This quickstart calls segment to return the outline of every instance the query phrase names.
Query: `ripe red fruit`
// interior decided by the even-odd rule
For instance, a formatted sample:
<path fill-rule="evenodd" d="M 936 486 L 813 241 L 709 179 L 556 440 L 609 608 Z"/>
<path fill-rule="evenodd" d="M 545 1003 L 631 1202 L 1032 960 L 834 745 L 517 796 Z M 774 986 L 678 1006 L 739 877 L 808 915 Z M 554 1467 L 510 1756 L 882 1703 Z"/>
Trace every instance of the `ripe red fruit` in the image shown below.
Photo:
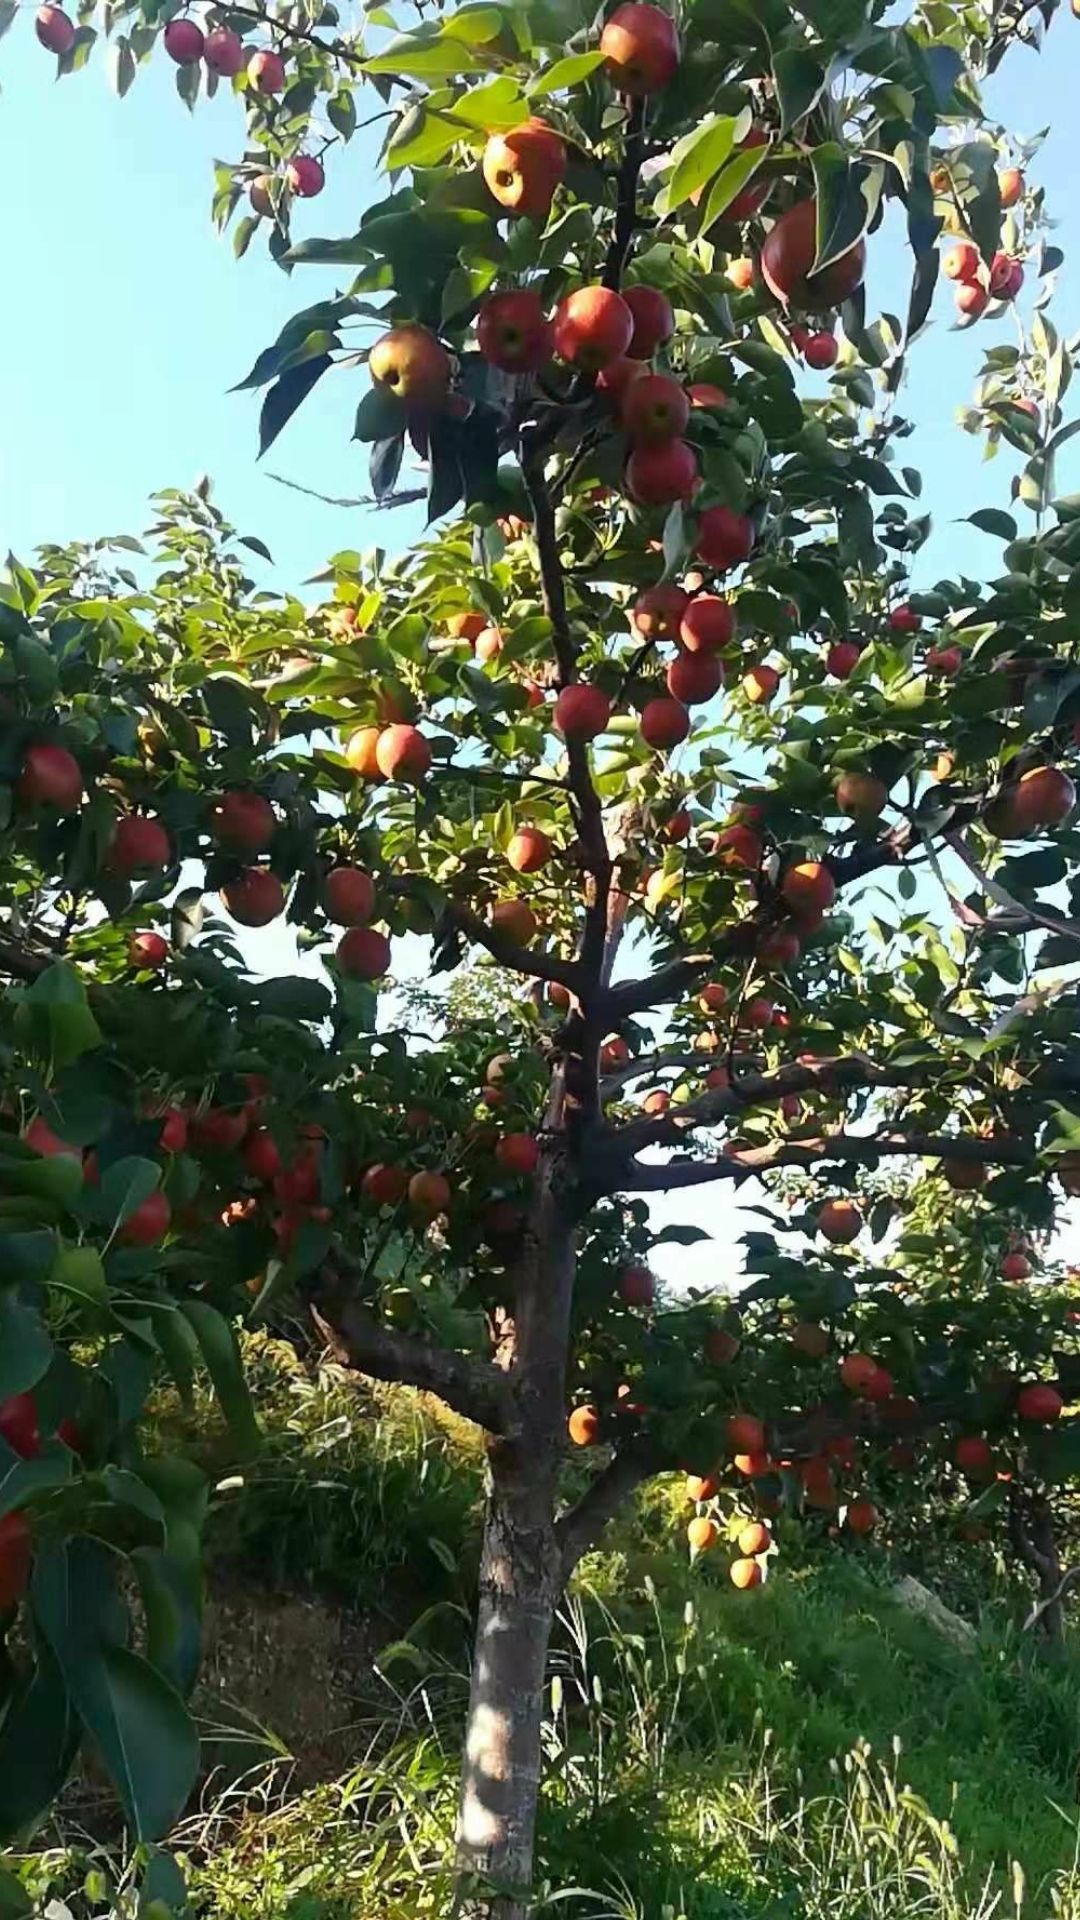
<path fill-rule="evenodd" d="M 992 258 L 990 269 L 990 294 L 992 298 L 1008 301 L 1016 297 L 1023 285 L 1024 271 L 1020 261 L 999 250 Z"/>
<path fill-rule="evenodd" d="M 325 179 L 323 166 L 316 157 L 308 155 L 297 155 L 290 160 L 285 169 L 288 186 L 297 197 L 304 198 L 316 197 L 323 190 Z"/>
<path fill-rule="evenodd" d="M 611 702 L 601 689 L 580 681 L 565 687 L 558 696 L 554 708 L 554 720 L 556 728 L 566 740 L 590 741 L 605 731 L 611 716 Z"/>
<path fill-rule="evenodd" d="M 707 702 L 717 693 L 723 682 L 723 666 L 717 655 L 711 652 L 689 652 L 680 650 L 667 669 L 666 678 L 668 689 L 673 698 L 686 706 Z"/>
<path fill-rule="evenodd" d="M 594 1406 L 582 1406 L 574 1409 L 568 1420 L 568 1429 L 569 1437 L 573 1444 L 580 1447 L 587 1447 L 595 1444 L 599 1437 L 601 1424 L 599 1414 Z"/>
<path fill-rule="evenodd" d="M 754 546 L 754 529 L 748 517 L 723 504 L 707 508 L 701 515 L 694 550 L 697 556 L 707 565 L 718 571 L 726 571 L 748 560 Z"/>
<path fill-rule="evenodd" d="M 690 405 L 686 391 L 679 383 L 665 375 L 647 373 L 628 387 L 621 409 L 622 421 L 635 446 L 663 446 L 682 435 L 689 421 Z"/>
<path fill-rule="evenodd" d="M 58 6 L 44 5 L 38 9 L 35 19 L 35 32 L 40 43 L 49 51 L 59 56 L 67 54 L 74 44 L 76 33 L 75 25 L 68 15 Z"/>
<path fill-rule="evenodd" d="M 635 602 L 630 615 L 631 625 L 641 637 L 668 640 L 674 640 L 679 636 L 680 624 L 691 603 L 684 589 L 670 582 L 662 582 L 642 592 Z"/>
<path fill-rule="evenodd" d="M 430 1220 L 449 1210 L 452 1196 L 449 1182 L 442 1173 L 424 1170 L 416 1173 L 409 1179 L 407 1192 L 410 1209 L 423 1219 Z"/>
<path fill-rule="evenodd" d="M 775 1010 L 772 1001 L 763 996 L 755 996 L 745 1003 L 742 1013 L 742 1022 L 753 1031 L 764 1031 L 773 1023 Z"/>
<path fill-rule="evenodd" d="M 760 1419 L 750 1414 L 736 1413 L 727 1419 L 725 1432 L 729 1450 L 734 1454 L 760 1455 L 765 1452 L 766 1439 L 764 1425 Z"/>
<path fill-rule="evenodd" d="M 707 1330 L 704 1341 L 704 1352 L 706 1360 L 713 1365 L 725 1365 L 731 1363 L 737 1356 L 741 1347 L 741 1339 L 725 1327 L 717 1326 Z"/>
<path fill-rule="evenodd" d="M 409 725 L 392 725 L 381 730 L 376 746 L 376 759 L 379 769 L 387 779 L 418 782 L 425 777 L 431 766 L 431 747 L 427 739 L 416 727 Z"/>
<path fill-rule="evenodd" d="M 854 1202 L 841 1196 L 824 1203 L 817 1216 L 816 1223 L 819 1232 L 833 1244 L 848 1244 L 857 1238 L 862 1226 L 862 1215 Z"/>
<path fill-rule="evenodd" d="M 282 92 L 285 86 L 285 65 L 281 56 L 272 50 L 261 49 L 252 53 L 247 66 L 247 75 L 256 91 L 266 95 L 272 95 Z"/>
<path fill-rule="evenodd" d="M 521 946 L 529 946 L 535 938 L 538 930 L 537 918 L 525 901 L 512 899 L 498 902 L 492 907 L 490 921 L 492 928 L 501 932 Z"/>
<path fill-rule="evenodd" d="M 641 1266 L 631 1265 L 623 1268 L 619 1275 L 617 1286 L 618 1295 L 625 1305 L 636 1308 L 646 1308 L 652 1306 L 655 1296 L 655 1280 L 649 1269 Z"/>
<path fill-rule="evenodd" d="M 733 1585 L 740 1590 L 749 1591 L 760 1585 L 763 1579 L 763 1572 L 758 1560 L 743 1556 L 732 1561 L 729 1570 L 729 1576 Z"/>
<path fill-rule="evenodd" d="M 168 943 L 159 933 L 147 931 L 133 934 L 129 940 L 127 956 L 129 966 L 136 969 L 155 969 L 164 965 L 168 955 Z"/>
<path fill-rule="evenodd" d="M 488 362 L 506 372 L 515 373 L 534 371 L 546 364 L 553 352 L 553 329 L 536 292 L 522 289 L 493 295 L 483 303 L 476 320 L 477 343 L 480 352 Z"/>
<path fill-rule="evenodd" d="M 171 1217 L 171 1208 L 167 1196 L 159 1187 L 153 1191 L 133 1212 L 120 1229 L 118 1235 L 119 1241 L 126 1245 L 145 1247 L 157 1245 L 164 1239 L 169 1229 Z"/>
<path fill-rule="evenodd" d="M 249 867 L 221 887 L 220 896 L 229 914 L 238 924 L 253 928 L 265 927 L 285 910 L 285 896 L 283 886 L 277 875 L 267 870 Z"/>
<path fill-rule="evenodd" d="M 781 896 L 795 915 L 819 915 L 829 910 L 835 901 L 837 890 L 835 881 L 829 869 L 822 862 L 812 860 L 797 863 L 785 870 L 780 883 Z"/>
<path fill-rule="evenodd" d="M 16 786 L 16 795 L 21 803 L 28 806 L 47 805 L 64 815 L 77 811 L 83 793 L 83 776 L 78 763 L 68 749 L 45 743 L 26 748 Z"/>
<path fill-rule="evenodd" d="M 958 286 L 954 297 L 957 310 L 963 315 L 977 318 L 984 312 L 991 298 L 989 291 L 979 281 L 970 281 Z"/>
<path fill-rule="evenodd" d="M 801 947 L 799 935 L 791 928 L 775 928 L 761 943 L 757 952 L 762 964 L 783 968 L 793 965 L 799 958 Z"/>
<path fill-rule="evenodd" d="M 831 644 L 826 654 L 825 661 L 826 671 L 834 677 L 843 680 L 849 677 L 860 659 L 862 649 L 856 641 L 842 641 Z"/>
<path fill-rule="evenodd" d="M 1044 763 L 1023 773 L 1010 798 L 1010 810 L 1019 829 L 1025 833 L 1035 826 L 1058 826 L 1064 822 L 1076 805 L 1076 791 L 1072 780 L 1058 767 Z"/>
<path fill-rule="evenodd" d="M 234 1112 L 222 1107 L 211 1107 L 193 1117 L 191 1129 L 192 1141 L 197 1151 L 213 1154 L 235 1151 L 246 1134 L 248 1127 L 248 1115 L 243 1109 Z"/>
<path fill-rule="evenodd" d="M 106 856 L 106 864 L 112 871 L 128 878 L 140 870 L 161 870 L 168 866 L 172 857 L 171 843 L 165 827 L 155 816 L 131 814 L 120 818 L 116 822 Z"/>
<path fill-rule="evenodd" d="M 361 1188 L 364 1195 L 379 1207 L 398 1206 L 405 1197 L 408 1190 L 409 1178 L 405 1168 L 385 1163 L 376 1163 L 366 1170 L 361 1181 Z"/>
<path fill-rule="evenodd" d="M 635 447 L 627 463 L 626 482 L 630 496 L 638 505 L 668 505 L 691 497 L 698 482 L 699 472 L 696 452 L 688 442 L 677 438 L 660 445 Z M 639 382 L 631 390 L 632 396 L 644 382 Z"/>
<path fill-rule="evenodd" d="M 518 873 L 533 873 L 539 871 L 548 863 L 553 851 L 552 844 L 547 834 L 537 827 L 530 826 L 517 829 L 508 844 L 506 856 L 509 863 Z"/>
<path fill-rule="evenodd" d="M 641 735 L 647 744 L 658 750 L 670 749 L 686 739 L 690 729 L 690 720 L 686 709 L 677 700 L 661 696 L 650 700 L 642 711 L 640 719 Z"/>
<path fill-rule="evenodd" d="M 226 27 L 216 27 L 207 34 L 203 51 L 204 62 L 211 71 L 222 77 L 231 78 L 240 73 L 246 58 L 246 51 L 238 35 Z"/>
<path fill-rule="evenodd" d="M 567 157 L 564 142 L 556 130 L 538 118 L 531 118 L 515 128 L 490 134 L 480 163 L 487 187 L 501 207 L 511 214 L 528 217 L 541 224 L 547 221 L 555 191 L 565 176 Z"/>
<path fill-rule="evenodd" d="M 659 347 L 671 339 L 675 331 L 675 318 L 670 302 L 662 292 L 652 287 L 640 284 L 623 289 L 623 297 L 633 316 L 634 330 L 628 350 L 629 356 L 640 361 L 650 359 Z"/>
<path fill-rule="evenodd" d="M 332 870 L 326 877 L 323 889 L 324 906 L 328 918 L 339 926 L 352 927 L 366 923 L 373 915 L 375 903 L 375 882 L 365 870 L 351 866 L 341 866 Z"/>
<path fill-rule="evenodd" d="M 970 241 L 962 239 L 953 242 L 941 255 L 940 266 L 943 277 L 955 282 L 969 283 L 975 280 L 980 270 L 981 258 L 978 248 Z"/>
<path fill-rule="evenodd" d="M 256 1128 L 249 1135 L 243 1146 L 243 1161 L 245 1169 L 252 1178 L 264 1183 L 272 1181 L 281 1170 L 281 1154 L 273 1135 L 268 1128 Z"/>
<path fill-rule="evenodd" d="M 884 1371 L 871 1355 L 856 1351 L 845 1356 L 841 1362 L 839 1372 L 842 1383 L 852 1394 L 865 1395 L 868 1385 L 873 1385 L 878 1375 Z"/>
<path fill-rule="evenodd" d="M 947 647 L 945 648 L 928 648 L 925 657 L 925 665 L 929 671 L 934 671 L 946 677 L 953 677 L 961 671 L 964 657 L 960 647 Z"/>
<path fill-rule="evenodd" d="M 835 795 L 837 809 L 841 814 L 855 819 L 868 820 L 880 814 L 887 803 L 888 789 L 883 781 L 866 772 L 853 771 L 842 774 L 836 782 Z"/>
<path fill-rule="evenodd" d="M 165 29 L 163 37 L 165 50 L 176 63 L 182 65 L 194 64 L 202 57 L 205 44 L 203 32 L 195 22 L 183 17 L 171 19 Z"/>
<path fill-rule="evenodd" d="M 811 272 L 817 248 L 817 207 L 812 199 L 796 202 L 776 220 L 765 241 L 760 256 L 760 271 L 771 293 L 784 305 L 811 312 L 841 305 L 861 284 L 865 273 L 866 247 L 862 239 L 818 273 Z"/>
<path fill-rule="evenodd" d="M 890 630 L 895 633 L 905 634 L 917 632 L 921 626 L 921 616 L 906 602 L 898 605 L 889 611 L 888 622 Z"/>
<path fill-rule="evenodd" d="M 23 1459 L 36 1456 L 40 1450 L 40 1439 L 36 1405 L 33 1395 L 28 1392 L 20 1392 L 0 1402 L 0 1435 L 10 1448 Z"/>
<path fill-rule="evenodd" d="M 737 1543 L 741 1554 L 749 1558 L 764 1554 L 772 1546 L 772 1535 L 767 1525 L 760 1521 L 751 1521 L 739 1531 Z"/>
<path fill-rule="evenodd" d="M 691 408 L 698 410 L 713 410 L 730 406 L 729 396 L 714 384 L 706 382 L 692 383 L 686 390 Z"/>
<path fill-rule="evenodd" d="M 1041 1383 L 1030 1383 L 1021 1387 L 1016 1400 L 1017 1413 L 1021 1418 L 1032 1422 L 1046 1424 L 1053 1423 L 1060 1417 L 1064 1404 L 1061 1394 L 1052 1386 Z"/>
<path fill-rule="evenodd" d="M 11 1511 L 0 1518 L 0 1617 L 14 1608 L 23 1597 L 29 1584 L 32 1558 L 32 1539 L 29 1525 L 24 1515 L 18 1511 Z"/>
<path fill-rule="evenodd" d="M 838 354 L 838 344 L 834 335 L 826 329 L 809 335 L 805 340 L 802 350 L 806 365 L 813 370 L 827 370 L 835 364 Z"/>
<path fill-rule="evenodd" d="M 373 382 L 396 395 L 409 410 L 424 412 L 445 406 L 453 368 L 449 354 L 429 328 L 418 325 L 405 325 L 391 330 L 379 338 L 369 353 L 368 366 Z"/>
<path fill-rule="evenodd" d="M 387 936 L 378 930 L 367 927 L 355 927 L 345 933 L 338 945 L 336 956 L 340 971 L 348 977 L 372 981 L 380 978 L 388 972 L 391 962 L 391 945 Z"/>
<path fill-rule="evenodd" d="M 712 982 L 705 985 L 698 997 L 698 1004 L 703 1011 L 711 1014 L 721 1012 L 728 1002 L 728 990 L 722 982 Z"/>
<path fill-rule="evenodd" d="M 700 1515 L 695 1517 L 687 1524 L 686 1535 L 692 1559 L 708 1551 L 715 1546 L 720 1537 L 720 1528 L 711 1516 Z"/>
<path fill-rule="evenodd" d="M 1025 182 L 1023 173 L 1017 167 L 1009 167 L 1001 170 L 998 175 L 1000 202 L 1003 209 L 1009 210 L 1021 200 L 1025 191 Z"/>
<path fill-rule="evenodd" d="M 691 817 L 687 809 L 679 808 L 671 815 L 662 831 L 665 838 L 672 842 L 677 843 L 686 839 L 691 827 Z"/>
<path fill-rule="evenodd" d="M 851 1502 L 847 1508 L 845 1524 L 849 1530 L 857 1535 L 868 1535 L 879 1525 L 880 1515 L 878 1509 L 869 1499 L 862 1498 Z"/>
<path fill-rule="evenodd" d="M 661 90 L 671 82 L 679 66 L 679 42 L 673 19 L 660 8 L 640 0 L 626 0 L 612 14 L 605 25 L 600 38 L 600 50 L 604 57 L 605 69 L 612 84 L 620 93 L 633 97 L 641 97 Z"/>
<path fill-rule="evenodd" d="M 642 1101 L 642 1110 L 647 1116 L 654 1117 L 662 1114 L 669 1110 L 671 1102 L 671 1096 L 667 1089 L 658 1088 L 650 1091 L 645 1095 Z"/>
<path fill-rule="evenodd" d="M 722 829 L 715 839 L 713 850 L 724 865 L 738 867 L 748 871 L 757 871 L 762 863 L 763 844 L 759 835 L 746 825 L 736 822 Z"/>
<path fill-rule="evenodd" d="M 735 609 L 730 601 L 718 595 L 702 594 L 692 599 L 686 607 L 679 626 L 679 638 L 683 648 L 690 653 L 719 651 L 730 643 L 734 637 L 736 622 Z"/>
<path fill-rule="evenodd" d="M 498 657 L 503 650 L 503 634 L 498 627 L 488 626 L 478 635 L 474 645 L 474 656 L 482 663 L 486 663 Z"/>
<path fill-rule="evenodd" d="M 1031 1263 L 1025 1254 L 1019 1251 L 1012 1251 L 1003 1256 L 999 1269 L 1002 1279 L 1011 1282 L 1020 1282 L 1030 1277 L 1032 1270 Z"/>
<path fill-rule="evenodd" d="M 991 1446 L 984 1435 L 965 1435 L 958 1439 L 955 1446 L 954 1455 L 957 1466 L 967 1475 L 977 1478 L 987 1478 L 993 1469 L 993 1456 Z"/>
<path fill-rule="evenodd" d="M 188 1122 L 186 1113 L 181 1108 L 167 1108 L 159 1116 L 162 1122 L 159 1138 L 159 1145 L 164 1152 L 171 1153 L 183 1152 L 187 1144 L 188 1134 Z"/>
<path fill-rule="evenodd" d="M 277 820 L 270 802 L 261 795 L 249 789 L 234 789 L 226 793 L 210 812 L 210 829 L 219 846 L 240 858 L 249 858 L 268 849 L 277 827 Z"/>
<path fill-rule="evenodd" d="M 643 362 L 623 354 L 601 369 L 597 377 L 597 388 L 610 396 L 616 414 L 620 416 L 628 392 L 637 381 L 646 376 L 647 370 Z"/>
<path fill-rule="evenodd" d="M 504 1135 L 497 1143 L 494 1152 L 495 1161 L 502 1171 L 515 1175 L 528 1175 L 534 1172 L 539 1162 L 540 1152 L 539 1143 L 533 1135 L 521 1132 Z"/>
<path fill-rule="evenodd" d="M 687 1475 L 685 1486 L 686 1497 L 695 1502 L 703 1502 L 712 1499 L 718 1493 L 720 1481 L 712 1475 L 697 1475 L 692 1473 Z"/>
<path fill-rule="evenodd" d="M 816 1322 L 797 1322 L 791 1330 L 791 1340 L 796 1349 L 808 1358 L 817 1359 L 823 1358 L 830 1348 L 830 1336 L 826 1328 Z"/>
<path fill-rule="evenodd" d="M 558 302 L 553 319 L 553 342 L 556 353 L 566 362 L 587 371 L 597 372 L 626 354 L 633 332 L 634 320 L 630 309 L 618 293 L 601 286 L 587 286 L 575 290 Z"/>
<path fill-rule="evenodd" d="M 753 258 L 745 255 L 729 261 L 726 271 L 727 279 L 740 291 L 747 291 L 753 286 L 756 275 L 756 267 Z"/>

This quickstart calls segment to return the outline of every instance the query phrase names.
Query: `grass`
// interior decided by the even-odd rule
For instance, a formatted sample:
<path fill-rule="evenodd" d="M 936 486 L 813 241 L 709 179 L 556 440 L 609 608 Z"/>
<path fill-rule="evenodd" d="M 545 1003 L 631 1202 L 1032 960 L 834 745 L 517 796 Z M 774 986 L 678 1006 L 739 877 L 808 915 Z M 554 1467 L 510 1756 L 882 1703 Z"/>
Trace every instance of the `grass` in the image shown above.
<path fill-rule="evenodd" d="M 890 1571 L 876 1552 L 814 1554 L 781 1525 L 781 1558 L 762 1590 L 740 1595 L 729 1586 L 722 1551 L 689 1566 L 682 1552 L 677 1489 L 658 1486 L 601 1553 L 592 1556 L 564 1610 L 553 1658 L 536 1920 L 1051 1920 L 1080 1920 L 1076 1798 L 1080 1737 L 1080 1656 L 1048 1668 L 1005 1622 L 1004 1604 L 989 1606 L 971 1651 L 958 1649 L 889 1594 Z M 359 1692 L 348 1773 L 302 1788 L 286 1762 L 276 1761 L 227 1786 L 215 1779 L 175 1840 L 187 1858 L 194 1908 L 208 1920 L 409 1920 L 447 1914 L 465 1674 L 465 1615 L 478 1529 L 479 1455 L 466 1429 L 431 1416 L 410 1394 L 366 1394 L 334 1370 L 311 1379 L 279 1343 L 258 1338 L 249 1350 L 267 1442 L 262 1460 L 241 1481 L 225 1473 L 215 1497 L 209 1544 L 220 1576 L 258 1592 L 272 1584 L 321 1596 L 377 1622 L 378 1671 Z M 62 1898 L 75 1920 L 135 1916 L 134 1894 L 101 1839 L 55 1828 L 22 1867 L 40 1902 Z M 213 1467 L 216 1442 L 204 1405 L 194 1413 L 195 1433 Z M 189 1418 L 164 1407 L 165 1428 Z"/>

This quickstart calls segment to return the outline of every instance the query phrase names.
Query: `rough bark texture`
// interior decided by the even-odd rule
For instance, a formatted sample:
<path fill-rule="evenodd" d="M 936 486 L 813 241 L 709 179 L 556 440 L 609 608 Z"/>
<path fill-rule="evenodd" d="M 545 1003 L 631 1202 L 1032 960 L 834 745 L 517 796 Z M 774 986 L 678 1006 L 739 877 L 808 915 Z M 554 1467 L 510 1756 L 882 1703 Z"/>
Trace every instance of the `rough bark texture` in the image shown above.
<path fill-rule="evenodd" d="M 556 1135 L 543 1156 L 516 1289 L 514 1349 L 511 1372 L 518 1418 L 512 1433 L 488 1441 L 488 1494 L 471 1690 L 466 1730 L 459 1826 L 459 1911 L 470 1920 L 524 1920 L 533 1873 L 533 1848 L 540 1776 L 546 1659 L 554 1613 L 564 1580 L 555 1511 L 557 1474 L 564 1441 L 566 1363 L 575 1266 L 573 1202 L 566 1189 L 565 1136 Z M 558 1075 L 548 1119 L 557 1126 L 562 1119 Z"/>

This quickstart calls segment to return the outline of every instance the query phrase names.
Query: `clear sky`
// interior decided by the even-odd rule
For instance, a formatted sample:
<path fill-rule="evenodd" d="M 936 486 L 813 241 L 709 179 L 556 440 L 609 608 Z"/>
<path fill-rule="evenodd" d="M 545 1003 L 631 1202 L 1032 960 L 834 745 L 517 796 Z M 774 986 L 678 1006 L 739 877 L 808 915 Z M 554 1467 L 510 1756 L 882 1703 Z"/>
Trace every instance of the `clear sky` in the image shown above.
<path fill-rule="evenodd" d="M 159 48 L 123 102 L 110 92 L 100 51 L 84 73 L 54 83 L 52 59 L 36 44 L 28 5 L 0 45 L 0 169 L 4 256 L 0 319 L 0 548 L 26 554 L 40 541 L 140 530 L 151 490 L 212 474 L 219 504 L 242 528 L 267 540 L 277 564 L 263 583 L 296 589 L 336 547 L 405 544 L 416 518 L 331 508 L 280 487 L 256 461 L 257 398 L 228 392 L 294 311 L 334 290 L 333 270 L 301 267 L 290 277 L 273 265 L 258 239 L 240 264 L 209 223 L 213 160 L 238 157 L 243 145 L 242 111 L 226 89 L 191 116 L 175 94 L 173 65 Z M 940 288 L 932 327 L 916 349 L 901 408 L 919 427 L 904 456 L 922 469 L 937 532 L 915 575 L 920 585 L 960 565 L 973 572 L 995 568 L 1001 545 L 956 521 L 979 504 L 1007 505 L 1010 454 L 984 470 L 981 447 L 952 424 L 985 346 L 1013 336 L 1009 319 L 959 335 L 950 331 L 951 298 Z M 1061 223 L 1057 238 L 1069 257 L 1080 240 L 1073 119 L 1080 93 L 1080 23 L 1065 6 L 1054 22 L 1043 57 L 1017 49 L 988 96 L 993 113 L 1022 136 L 1054 128 L 1032 169 Z M 267 456 L 267 468 L 331 496 L 365 493 L 364 450 L 350 442 L 351 416 L 368 377 L 356 369 L 322 382 Z M 335 154 L 325 195 L 298 209 L 296 235 L 347 234 L 372 194 L 371 135 Z M 729 1261 L 736 1212 L 720 1199 L 678 1195 L 670 1215 L 707 1220 L 721 1247 L 675 1252 L 662 1266 L 683 1278 L 714 1279 L 717 1259 Z M 903 265 L 899 243 L 887 237 L 872 249 L 867 306 L 903 311 Z M 1080 325 L 1080 276 L 1067 256 L 1054 318 L 1065 335 Z"/>

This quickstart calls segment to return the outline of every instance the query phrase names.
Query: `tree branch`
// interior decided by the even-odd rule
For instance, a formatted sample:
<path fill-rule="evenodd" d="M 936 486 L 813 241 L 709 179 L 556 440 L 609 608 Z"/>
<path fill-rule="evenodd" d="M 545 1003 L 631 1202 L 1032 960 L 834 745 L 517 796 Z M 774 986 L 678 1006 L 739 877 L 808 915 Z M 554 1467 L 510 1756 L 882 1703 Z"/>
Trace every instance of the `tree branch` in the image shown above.
<path fill-rule="evenodd" d="M 27 982 L 34 982 L 53 962 L 54 956 L 29 950 L 12 940 L 0 938 L 0 972 Z"/>
<path fill-rule="evenodd" d="M 635 99 L 630 106 L 625 143 L 618 178 L 615 225 L 606 255 L 602 277 L 603 286 L 614 291 L 619 291 L 634 230 L 639 173 L 644 157 L 644 131 L 645 103 L 643 99 Z"/>
<path fill-rule="evenodd" d="M 1021 925 L 1017 929 L 1040 927 L 1080 944 L 1080 924 L 1026 905 L 1018 901 L 988 874 L 971 851 L 959 833 L 945 835 L 945 844 L 955 853 L 989 898 L 1019 918 Z"/>
<path fill-rule="evenodd" d="M 902 1069 L 880 1067 L 866 1055 L 859 1054 L 784 1066 L 769 1074 L 754 1073 L 740 1074 L 728 1087 L 717 1089 L 679 1107 L 676 1112 L 631 1122 L 611 1131 L 611 1145 L 633 1155 L 652 1145 L 674 1145 L 693 1128 L 712 1126 L 748 1108 L 774 1104 L 788 1095 L 817 1091 L 831 1092 L 919 1085 L 943 1069 L 939 1058 Z M 701 1062 L 700 1054 L 690 1054 L 690 1062 Z"/>
<path fill-rule="evenodd" d="M 581 988 L 581 970 L 578 963 L 565 960 L 542 949 L 522 946 L 496 928 L 491 926 L 470 910 L 450 901 L 447 907 L 447 917 L 463 931 L 471 941 L 482 946 L 503 965 L 529 977 L 562 984 L 577 994 Z"/>
<path fill-rule="evenodd" d="M 436 1394 L 447 1406 L 493 1434 L 506 1435 L 514 1424 L 513 1394 L 507 1376 L 492 1363 L 428 1344 L 415 1336 L 385 1328 L 363 1306 L 348 1297 L 339 1274 L 320 1287 L 316 1302 L 311 1304 L 312 1317 L 340 1363 L 376 1379 L 408 1385 Z"/>
<path fill-rule="evenodd" d="M 581 1558 L 596 1543 L 606 1526 L 636 1487 L 662 1469 L 665 1463 L 653 1447 L 642 1441 L 629 1443 L 616 1452 L 608 1464 L 592 1481 L 581 1497 L 556 1523 L 556 1536 L 562 1555 L 562 1580 L 567 1581 Z"/>
<path fill-rule="evenodd" d="M 777 1167 L 805 1167 L 832 1160 L 866 1165 L 883 1156 L 905 1156 L 987 1164 L 1030 1165 L 1035 1154 L 1015 1138 L 996 1140 L 975 1137 L 884 1133 L 870 1136 L 822 1136 L 811 1140 L 770 1142 L 758 1147 L 729 1148 L 712 1160 L 678 1159 L 647 1166 L 633 1158 L 622 1170 L 614 1169 L 608 1179 L 600 1171 L 599 1192 L 662 1191 L 704 1184 L 716 1180 L 754 1176 Z"/>

